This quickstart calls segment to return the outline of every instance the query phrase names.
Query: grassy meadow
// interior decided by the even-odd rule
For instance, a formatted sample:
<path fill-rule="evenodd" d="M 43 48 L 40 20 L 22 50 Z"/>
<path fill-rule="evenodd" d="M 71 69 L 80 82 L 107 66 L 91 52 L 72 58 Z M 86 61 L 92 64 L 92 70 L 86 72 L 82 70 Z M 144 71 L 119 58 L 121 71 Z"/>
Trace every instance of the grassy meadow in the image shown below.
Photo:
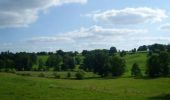
<path fill-rule="evenodd" d="M 144 75 L 146 65 L 147 55 L 146 53 L 138 53 L 134 54 L 129 54 L 124 57 L 126 61 L 127 67 L 125 74 L 121 77 L 109 79 L 103 79 L 99 77 L 99 76 L 89 72 L 87 72 L 84 80 L 75 80 L 74 77 L 75 72 L 71 72 L 71 75 L 72 74 L 70 79 L 66 79 L 67 72 L 56 72 L 61 75 L 61 79 L 54 79 L 52 75 L 54 73 L 52 72 L 43 72 L 45 76 L 43 77 L 37 77 L 41 72 L 18 72 L 16 74 L 4 73 L 0 73 L 0 100 L 170 100 L 170 78 L 159 78 L 151 79 L 145 78 L 141 79 L 137 79 L 130 77 L 130 71 L 131 67 L 134 62 L 138 63 L 140 68 L 141 68 Z M 43 62 L 47 60 L 48 56 L 39 56 L 38 60 L 39 58 L 43 59 Z M 17 74 L 21 74 L 23 73 L 27 73 L 31 74 L 29 76 L 25 76 L 17 75 Z"/>

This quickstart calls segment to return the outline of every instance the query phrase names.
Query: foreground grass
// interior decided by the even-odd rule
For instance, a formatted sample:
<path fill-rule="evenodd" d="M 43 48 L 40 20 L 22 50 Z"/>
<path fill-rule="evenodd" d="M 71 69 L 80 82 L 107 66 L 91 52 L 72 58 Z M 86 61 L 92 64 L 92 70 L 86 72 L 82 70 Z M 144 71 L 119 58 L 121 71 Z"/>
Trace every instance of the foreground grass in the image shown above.
<path fill-rule="evenodd" d="M 80 80 L 54 79 L 42 78 L 32 77 L 28 77 L 20 76 L 12 74 L 0 73 L 0 99 L 3 100 L 71 100 L 123 100 L 170 100 L 170 78 L 147 79 L 139 79 L 127 78 L 107 79 L 92 79 Z"/>

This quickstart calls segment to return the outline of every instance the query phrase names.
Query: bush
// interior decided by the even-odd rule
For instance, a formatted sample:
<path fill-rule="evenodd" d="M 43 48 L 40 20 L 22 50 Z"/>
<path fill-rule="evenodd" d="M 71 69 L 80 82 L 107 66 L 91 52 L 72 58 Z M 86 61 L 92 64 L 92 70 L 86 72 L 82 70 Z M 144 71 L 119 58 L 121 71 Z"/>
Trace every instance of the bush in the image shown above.
<path fill-rule="evenodd" d="M 41 73 L 37 76 L 40 77 L 45 77 L 45 74 L 43 73 Z"/>
<path fill-rule="evenodd" d="M 85 73 L 83 70 L 79 70 L 75 75 L 76 79 L 80 80 L 84 79 Z"/>
<path fill-rule="evenodd" d="M 59 79 L 62 77 L 57 73 L 55 73 L 57 72 L 53 73 L 54 78 Z"/>

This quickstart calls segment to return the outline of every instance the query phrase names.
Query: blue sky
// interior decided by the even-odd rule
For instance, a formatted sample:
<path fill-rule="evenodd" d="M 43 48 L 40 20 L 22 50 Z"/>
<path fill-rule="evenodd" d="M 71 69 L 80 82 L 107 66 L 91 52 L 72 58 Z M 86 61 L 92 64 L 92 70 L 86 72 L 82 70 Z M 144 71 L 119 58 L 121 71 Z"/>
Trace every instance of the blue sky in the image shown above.
<path fill-rule="evenodd" d="M 93 49 L 108 49 L 112 46 L 115 46 L 119 49 L 123 49 L 128 50 L 134 48 L 136 48 L 141 45 L 147 45 L 157 43 L 169 44 L 170 42 L 170 1 L 166 0 L 101 0 L 1 0 L 0 3 L 0 51 L 4 51 L 9 50 L 14 52 L 25 51 L 31 52 L 44 51 L 54 51 L 60 49 L 67 51 L 80 51 L 84 49 L 90 50 Z"/>

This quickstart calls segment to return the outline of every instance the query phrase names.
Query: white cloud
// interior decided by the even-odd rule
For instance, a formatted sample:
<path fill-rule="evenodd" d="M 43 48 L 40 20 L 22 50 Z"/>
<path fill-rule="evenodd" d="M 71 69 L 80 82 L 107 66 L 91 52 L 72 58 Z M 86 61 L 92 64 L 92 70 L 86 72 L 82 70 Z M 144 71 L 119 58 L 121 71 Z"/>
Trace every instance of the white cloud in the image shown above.
<path fill-rule="evenodd" d="M 106 28 L 99 26 L 91 26 L 93 27 L 85 28 L 83 27 L 77 30 L 69 32 L 57 34 L 56 36 L 50 37 L 40 37 L 34 38 L 27 40 L 30 42 L 35 42 L 33 43 L 40 42 L 57 42 L 61 41 L 66 42 L 66 41 L 73 42 L 78 40 L 79 41 L 84 41 L 89 40 L 91 41 L 101 39 L 103 39 L 99 41 L 101 41 L 106 40 L 112 38 L 112 39 L 114 38 L 118 38 L 114 40 L 116 40 L 120 37 L 127 36 L 131 36 L 143 34 L 147 33 L 147 30 L 141 29 L 124 29 L 124 28 L 122 29 Z"/>
<path fill-rule="evenodd" d="M 64 4 L 73 3 L 79 3 L 83 4 L 87 2 L 87 0 L 1 0 L 0 3 L 0 26 L 1 28 L 8 27 L 20 27 L 27 26 L 32 23 L 36 21 L 37 20 L 39 11 L 42 11 L 48 9 L 50 7 L 56 6 L 60 6 Z"/>
<path fill-rule="evenodd" d="M 74 42 L 74 40 L 68 37 L 63 37 L 59 36 L 57 37 L 38 37 L 26 40 L 29 42 L 34 43 L 70 43 Z"/>
<path fill-rule="evenodd" d="M 140 7 L 138 8 L 127 8 L 118 10 L 112 9 L 114 10 L 101 11 L 94 12 L 90 14 L 88 14 L 85 16 L 91 17 L 97 22 L 102 22 L 111 24 L 122 25 L 131 25 L 143 23 L 149 22 L 153 23 L 156 22 L 160 22 L 164 19 L 167 18 L 166 11 L 161 9 L 154 9 L 146 7 Z"/>
<path fill-rule="evenodd" d="M 90 49 L 103 48 L 107 48 L 114 45 L 119 47 L 119 44 L 122 43 L 126 44 L 130 43 L 126 40 L 128 40 L 132 37 L 137 36 L 142 36 L 146 34 L 147 32 L 147 30 L 143 29 L 126 29 L 122 28 L 118 29 L 112 28 L 106 28 L 99 26 L 91 26 L 93 27 L 85 28 L 83 27 L 77 30 L 72 31 L 64 33 L 57 34 L 56 36 L 48 37 L 37 37 L 30 39 L 27 40 L 27 43 L 31 43 L 31 45 L 37 44 L 39 45 L 43 45 L 43 47 L 49 46 L 54 47 L 55 47 L 54 50 L 58 48 L 60 48 L 66 50 L 77 50 Z"/>
<path fill-rule="evenodd" d="M 116 46 L 119 49 L 129 50 L 135 47 L 137 47 L 143 45 L 149 45 L 155 43 L 161 43 L 166 44 L 170 43 L 170 35 L 166 35 L 157 36 L 150 34 L 149 33 L 147 30 L 143 29 L 114 28 L 107 28 L 99 26 L 93 26 L 89 27 L 86 27 L 88 28 L 83 27 L 79 29 L 72 31 L 63 33 L 59 33 L 54 36 L 51 36 L 35 37 L 20 42 L 10 46 L 1 46 L 1 47 L 7 49 L 5 50 L 26 51 L 32 51 L 36 52 L 37 51 L 54 51 L 60 49 L 68 51 L 71 50 L 76 50 L 80 51 L 85 49 L 89 50 L 96 49 L 108 49 L 112 46 Z"/>
<path fill-rule="evenodd" d="M 169 23 L 162 25 L 160 28 L 160 30 L 166 31 L 170 31 L 170 23 Z"/>

